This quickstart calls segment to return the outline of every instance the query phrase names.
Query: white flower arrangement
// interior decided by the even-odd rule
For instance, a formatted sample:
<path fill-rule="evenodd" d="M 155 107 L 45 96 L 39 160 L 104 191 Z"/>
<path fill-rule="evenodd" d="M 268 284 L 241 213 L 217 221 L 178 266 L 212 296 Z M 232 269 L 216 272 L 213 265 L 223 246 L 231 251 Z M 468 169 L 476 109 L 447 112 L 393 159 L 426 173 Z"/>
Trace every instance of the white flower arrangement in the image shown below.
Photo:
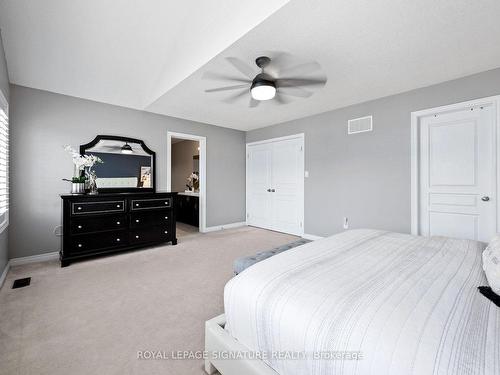
<path fill-rule="evenodd" d="M 188 177 L 187 178 L 187 186 L 190 190 L 194 190 L 196 191 L 199 187 L 199 182 L 198 184 L 199 178 L 199 176 L 195 173 L 190 173 L 192 174 Z"/>
<path fill-rule="evenodd" d="M 73 163 L 75 166 L 74 177 L 80 177 L 80 172 L 87 168 L 90 170 L 95 164 L 104 162 L 98 157 L 94 155 L 81 155 L 74 149 L 71 146 L 67 145 L 63 148 L 71 155 Z"/>
<path fill-rule="evenodd" d="M 190 184 L 191 183 L 199 180 L 199 176 L 197 174 L 193 173 L 187 178 L 187 180 Z"/>

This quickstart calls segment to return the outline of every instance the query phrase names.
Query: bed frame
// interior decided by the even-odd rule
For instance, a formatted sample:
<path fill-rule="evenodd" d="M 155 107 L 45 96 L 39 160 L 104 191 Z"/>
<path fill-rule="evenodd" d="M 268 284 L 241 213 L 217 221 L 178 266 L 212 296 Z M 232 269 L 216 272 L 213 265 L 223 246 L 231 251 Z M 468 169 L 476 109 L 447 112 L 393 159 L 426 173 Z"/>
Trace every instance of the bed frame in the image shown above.
<path fill-rule="evenodd" d="M 260 359 L 220 359 L 214 358 L 205 360 L 205 370 L 207 374 L 215 374 L 217 370 L 223 375 L 280 375 Z M 205 322 L 205 350 L 209 353 L 215 352 L 219 353 L 224 352 L 249 352 L 250 350 L 240 343 L 227 332 L 224 328 L 226 322 L 225 315 L 222 314 Z"/>

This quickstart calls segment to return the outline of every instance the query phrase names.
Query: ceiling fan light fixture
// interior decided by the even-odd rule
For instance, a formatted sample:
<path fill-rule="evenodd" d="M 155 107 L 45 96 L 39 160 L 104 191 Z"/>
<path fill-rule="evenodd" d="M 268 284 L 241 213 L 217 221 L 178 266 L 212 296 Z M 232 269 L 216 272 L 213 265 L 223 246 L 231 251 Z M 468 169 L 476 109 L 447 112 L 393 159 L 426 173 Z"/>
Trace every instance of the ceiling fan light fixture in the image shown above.
<path fill-rule="evenodd" d="M 251 94 L 253 99 L 261 101 L 273 99 L 276 94 L 276 87 L 274 82 L 268 80 L 256 78 L 252 83 L 251 88 Z"/>
<path fill-rule="evenodd" d="M 128 143 L 124 143 L 126 144 L 121 147 L 121 153 L 126 154 L 132 154 L 133 152 L 132 148 Z"/>

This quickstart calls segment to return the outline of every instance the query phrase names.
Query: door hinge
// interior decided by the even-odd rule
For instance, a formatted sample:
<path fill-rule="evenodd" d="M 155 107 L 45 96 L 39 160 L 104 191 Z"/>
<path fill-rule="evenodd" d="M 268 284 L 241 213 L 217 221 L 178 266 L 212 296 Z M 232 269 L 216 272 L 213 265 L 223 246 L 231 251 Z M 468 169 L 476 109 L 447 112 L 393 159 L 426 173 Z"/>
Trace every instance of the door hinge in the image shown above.
<path fill-rule="evenodd" d="M 250 154 L 247 154 L 247 159 L 251 158 L 250 157 Z"/>
<path fill-rule="evenodd" d="M 303 151 L 303 146 L 301 146 L 300 149 L 300 151 Z"/>
<path fill-rule="evenodd" d="M 300 224 L 301 229 L 303 224 L 301 221 Z"/>
<path fill-rule="evenodd" d="M 246 216 L 247 216 L 248 219 L 250 216 L 250 214 L 248 212 Z"/>

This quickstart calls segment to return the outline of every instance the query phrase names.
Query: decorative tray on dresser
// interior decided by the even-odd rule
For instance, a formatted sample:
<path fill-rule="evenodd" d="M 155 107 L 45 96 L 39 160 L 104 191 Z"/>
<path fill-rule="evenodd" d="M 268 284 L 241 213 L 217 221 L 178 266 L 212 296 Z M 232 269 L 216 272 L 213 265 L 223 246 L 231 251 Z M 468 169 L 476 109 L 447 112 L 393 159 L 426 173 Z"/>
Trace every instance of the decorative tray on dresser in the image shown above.
<path fill-rule="evenodd" d="M 169 242 L 177 245 L 176 230 L 175 207 L 176 193 L 152 193 L 106 193 L 94 195 L 61 195 L 62 201 L 62 216 L 63 228 L 62 247 L 60 253 L 61 267 L 68 266 L 72 261 L 107 253 L 118 252 Z"/>

